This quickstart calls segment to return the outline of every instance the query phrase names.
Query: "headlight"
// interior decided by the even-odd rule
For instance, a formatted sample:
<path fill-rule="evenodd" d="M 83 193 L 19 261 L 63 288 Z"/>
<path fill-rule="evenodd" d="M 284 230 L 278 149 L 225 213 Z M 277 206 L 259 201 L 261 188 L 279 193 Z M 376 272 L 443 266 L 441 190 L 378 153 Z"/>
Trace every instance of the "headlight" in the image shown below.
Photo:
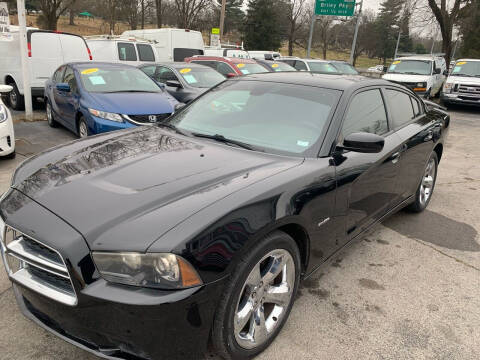
<path fill-rule="evenodd" d="M 7 108 L 2 104 L 0 104 L 0 123 L 6 121 L 8 119 L 8 115 Z"/>
<path fill-rule="evenodd" d="M 120 122 L 124 122 L 124 121 L 121 115 L 115 113 L 111 113 L 97 110 L 89 108 L 89 112 L 93 115 L 97 117 L 112 121 Z"/>
<path fill-rule="evenodd" d="M 187 261 L 180 257 L 173 254 L 165 253 L 159 253 L 145 254 L 128 252 L 118 253 L 94 252 L 92 255 L 95 263 L 100 273 L 105 280 L 111 282 L 143 287 L 167 289 L 178 289 L 201 285 L 202 281 L 196 271 Z"/>
<path fill-rule="evenodd" d="M 427 85 L 426 82 L 420 82 L 416 84 L 416 87 L 419 88 L 426 88 Z"/>

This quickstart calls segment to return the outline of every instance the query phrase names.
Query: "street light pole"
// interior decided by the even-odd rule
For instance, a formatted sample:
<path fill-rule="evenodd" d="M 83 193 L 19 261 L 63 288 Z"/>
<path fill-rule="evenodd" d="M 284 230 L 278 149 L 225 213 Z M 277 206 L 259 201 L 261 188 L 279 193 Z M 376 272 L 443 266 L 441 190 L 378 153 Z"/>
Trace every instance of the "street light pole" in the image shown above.
<path fill-rule="evenodd" d="M 223 39 L 224 29 L 224 25 L 226 6 L 226 0 L 222 0 L 221 10 L 220 21 L 220 43 L 221 43 Z"/>
<path fill-rule="evenodd" d="M 310 28 L 308 44 L 307 51 L 307 58 L 310 58 L 311 56 L 311 49 L 312 41 L 314 26 L 316 19 L 315 9 L 316 8 L 314 8 L 311 21 Z M 315 7 L 315 5 L 313 6 Z"/>
<path fill-rule="evenodd" d="M 25 115 L 27 120 L 32 120 L 33 118 L 32 98 L 31 94 L 30 77 L 30 71 L 28 63 L 28 57 L 27 38 L 26 25 L 25 4 L 25 0 L 17 0 L 17 10 L 19 25 L 19 34 L 21 66 L 22 70 L 23 82 L 24 102 L 25 106 Z"/>
<path fill-rule="evenodd" d="M 352 46 L 350 57 L 350 64 L 353 65 L 354 60 L 354 56 L 356 45 L 356 44 L 361 17 L 362 12 L 363 0 L 362 0 L 359 5 L 359 11 L 357 15 L 357 18 Z"/>
<path fill-rule="evenodd" d="M 401 31 L 400 29 L 398 36 L 395 50 L 394 59 L 398 58 L 397 57 L 397 54 L 400 40 L 401 36 Z"/>

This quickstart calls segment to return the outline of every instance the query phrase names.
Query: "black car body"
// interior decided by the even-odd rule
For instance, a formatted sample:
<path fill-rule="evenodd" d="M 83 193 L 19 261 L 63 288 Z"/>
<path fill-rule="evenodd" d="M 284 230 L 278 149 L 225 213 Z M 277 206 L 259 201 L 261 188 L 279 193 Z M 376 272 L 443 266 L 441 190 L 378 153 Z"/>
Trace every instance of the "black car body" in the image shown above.
<path fill-rule="evenodd" d="M 179 101 L 186 104 L 193 100 L 213 86 L 225 80 L 224 76 L 207 66 L 192 63 L 176 62 L 170 63 L 144 64 L 138 67 L 159 84 L 163 84 L 168 92 Z"/>
<path fill-rule="evenodd" d="M 280 73 L 247 76 L 226 81 L 174 115 L 170 123 L 178 127 L 143 127 L 106 134 L 66 144 L 29 159 L 15 171 L 11 187 L 0 202 L 0 215 L 7 225 L 2 244 L 2 250 L 21 310 L 27 317 L 71 343 L 107 358 L 184 359 L 198 358 L 206 349 L 215 324 L 213 320 L 222 305 L 219 299 L 227 290 L 232 271 L 248 250 L 268 234 L 280 231 L 294 239 L 299 249 L 302 276 L 308 276 L 340 250 L 388 215 L 415 201 L 429 157 L 441 159 L 449 122 L 448 114 L 439 109 L 426 107 L 413 92 L 390 82 L 354 76 L 335 77 L 305 73 Z M 220 141 L 176 133 L 190 110 L 211 98 L 214 104 L 230 88 L 251 88 L 255 99 L 271 89 L 291 93 L 293 102 L 299 92 L 328 94 L 329 109 L 317 140 L 308 147 L 303 141 L 293 145 L 292 149 L 306 147 L 304 152 L 270 151 L 266 148 L 242 149 L 242 143 Z M 191 263 L 202 280 L 202 285 L 176 290 L 166 290 L 117 284 L 103 279 L 92 257 L 97 252 L 173 253 Z M 348 126 L 358 126 L 346 119 L 363 111 L 363 121 L 387 115 L 385 126 L 375 122 L 362 133 L 345 136 Z M 17 277 L 7 256 L 25 260 L 29 281 Z M 39 259 L 57 259 L 55 268 L 43 265 Z M 26 255 L 12 245 L 15 238 L 24 245 Z M 377 100 L 385 105 L 363 110 Z M 301 116 L 291 120 L 298 128 Z M 411 107 L 412 116 L 407 115 L 405 104 Z M 285 111 L 290 105 L 279 105 L 279 111 Z M 381 135 L 367 134 L 368 129 Z M 29 260 L 28 253 L 37 255 Z"/>

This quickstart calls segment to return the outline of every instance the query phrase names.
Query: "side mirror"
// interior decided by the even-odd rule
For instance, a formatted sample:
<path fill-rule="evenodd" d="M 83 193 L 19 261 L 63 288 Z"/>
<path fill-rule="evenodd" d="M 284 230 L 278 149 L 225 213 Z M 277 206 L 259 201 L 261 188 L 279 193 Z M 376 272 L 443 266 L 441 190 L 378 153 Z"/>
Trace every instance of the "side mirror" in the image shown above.
<path fill-rule="evenodd" d="M 448 76 L 449 74 L 448 70 L 444 70 L 443 74 L 444 76 Z"/>
<path fill-rule="evenodd" d="M 232 78 L 238 76 L 234 73 L 227 73 L 226 76 L 226 78 Z"/>
<path fill-rule="evenodd" d="M 434 71 L 435 74 L 440 74 L 441 73 L 441 69 L 440 68 L 436 68 Z"/>
<path fill-rule="evenodd" d="M 384 146 L 384 138 L 381 136 L 376 134 L 361 132 L 357 133 L 352 133 L 345 137 L 343 144 L 338 146 L 340 149 L 346 150 L 363 153 L 378 153 L 382 151 Z"/>
<path fill-rule="evenodd" d="M 70 86 L 69 84 L 65 83 L 58 83 L 57 85 L 56 83 L 56 88 L 58 91 L 65 92 L 69 92 L 71 91 Z"/>
<path fill-rule="evenodd" d="M 182 86 L 180 82 L 176 80 L 170 80 L 166 82 L 166 85 L 167 87 L 182 88 Z"/>

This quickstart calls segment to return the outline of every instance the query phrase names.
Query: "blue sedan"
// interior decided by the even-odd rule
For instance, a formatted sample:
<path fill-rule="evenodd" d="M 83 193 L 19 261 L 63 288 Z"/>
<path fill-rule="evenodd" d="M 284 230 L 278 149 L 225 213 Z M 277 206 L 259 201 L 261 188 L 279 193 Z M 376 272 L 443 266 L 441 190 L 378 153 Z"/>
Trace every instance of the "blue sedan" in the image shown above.
<path fill-rule="evenodd" d="M 140 70 L 132 66 L 121 64 L 87 62 L 83 63 L 70 63 L 60 66 L 51 78 L 46 82 L 45 91 L 45 99 L 48 124 L 53 127 L 61 124 L 81 137 L 104 132 L 160 122 L 170 116 L 180 104 L 161 86 L 156 83 Z"/>

